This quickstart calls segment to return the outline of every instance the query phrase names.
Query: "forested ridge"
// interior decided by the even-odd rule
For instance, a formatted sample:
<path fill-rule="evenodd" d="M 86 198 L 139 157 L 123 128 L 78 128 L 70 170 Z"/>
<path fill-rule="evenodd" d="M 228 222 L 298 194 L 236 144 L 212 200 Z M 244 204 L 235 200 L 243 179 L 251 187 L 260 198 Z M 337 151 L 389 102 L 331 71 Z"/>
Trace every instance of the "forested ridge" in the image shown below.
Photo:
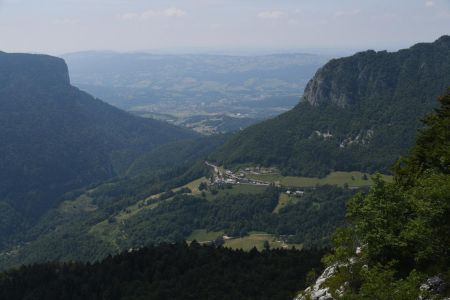
<path fill-rule="evenodd" d="M 277 213 L 272 213 L 278 202 L 279 192 L 276 187 L 269 187 L 263 194 L 245 194 L 224 196 L 212 201 L 197 197 L 182 195 L 175 197 L 173 201 L 167 202 L 152 210 L 147 210 L 135 216 L 123 230 L 128 233 L 131 239 L 142 245 L 154 242 L 166 242 L 184 240 L 194 229 L 205 229 L 209 231 L 224 231 L 228 236 L 241 237 L 252 231 L 268 232 L 277 236 L 289 236 L 288 241 L 295 243 L 303 243 L 304 248 L 323 248 L 329 246 L 331 234 L 337 227 L 341 225 L 345 214 L 345 206 L 346 202 L 354 192 L 333 186 L 324 186 L 307 192 L 305 196 L 297 203 L 286 206 Z"/>
<path fill-rule="evenodd" d="M 275 118 L 253 126 L 244 130 L 211 155 L 211 159 L 229 166 L 239 164 L 253 164 L 267 166 L 278 166 L 284 174 L 312 176 L 323 176 L 333 170 L 344 171 L 352 171 L 357 170 L 371 173 L 378 172 L 389 173 L 393 163 L 413 145 L 416 130 L 421 127 L 420 119 L 436 107 L 436 97 L 442 94 L 450 84 L 450 36 L 444 36 L 432 43 L 423 43 L 397 52 L 375 51 L 361 52 L 349 57 L 332 60 L 319 70 L 306 88 L 300 103 L 292 110 Z"/>
<path fill-rule="evenodd" d="M 51 263 L 26 266 L 0 274 L 0 298 L 11 300 L 22 299 L 37 300 L 44 299 L 87 300 L 106 299 L 110 300 L 127 299 L 278 299 L 292 299 L 296 292 L 307 285 L 307 273 L 313 269 L 320 271 L 321 267 L 320 261 L 321 251 L 275 250 L 265 250 L 259 253 L 256 249 L 249 252 L 200 245 L 194 242 L 189 246 L 184 243 L 153 246 L 107 258 L 103 261 L 91 264 L 69 263 Z"/>
<path fill-rule="evenodd" d="M 236 238 L 245 236 L 254 231 L 266 232 L 289 243 L 302 244 L 305 249 L 322 249 L 330 246 L 330 239 L 334 230 L 343 224 L 346 202 L 355 192 L 350 190 L 333 186 L 324 186 L 306 191 L 303 197 L 274 213 L 278 201 L 280 190 L 272 186 L 258 194 L 227 194 L 226 189 L 223 195 L 214 200 L 208 200 L 200 195 L 191 195 L 182 190 L 177 193 L 165 193 L 145 204 L 139 201 L 164 189 L 178 186 L 202 175 L 204 170 L 200 165 L 196 168 L 186 170 L 182 177 L 175 174 L 183 170 L 176 170 L 158 175 L 139 177 L 134 180 L 111 182 L 86 191 L 75 192 L 67 195 L 68 199 L 76 199 L 64 203 L 59 209 L 50 211 L 30 230 L 16 236 L 19 240 L 26 241 L 18 248 L 5 247 L 0 256 L 0 270 L 41 261 L 94 261 L 130 248 L 143 247 L 150 244 L 185 241 L 193 231 L 200 229 L 219 232 Z M 142 208 L 130 214 L 129 207 L 137 204 Z"/>

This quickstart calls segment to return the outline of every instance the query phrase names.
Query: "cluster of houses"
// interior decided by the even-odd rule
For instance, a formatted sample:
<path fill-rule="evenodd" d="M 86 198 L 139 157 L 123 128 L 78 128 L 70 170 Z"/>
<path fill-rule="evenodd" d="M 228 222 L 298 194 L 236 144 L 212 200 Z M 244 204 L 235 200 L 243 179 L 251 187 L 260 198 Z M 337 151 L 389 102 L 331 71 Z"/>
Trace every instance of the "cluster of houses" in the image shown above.
<path fill-rule="evenodd" d="M 243 170 L 248 173 L 260 175 L 258 174 L 272 174 L 279 173 L 278 169 L 274 167 L 270 167 L 270 168 L 255 166 L 257 167 L 248 167 Z M 243 172 L 242 174 L 244 174 Z"/>
<path fill-rule="evenodd" d="M 263 185 L 268 185 L 270 183 L 258 180 L 246 178 L 245 173 L 241 171 L 236 174 L 230 170 L 225 170 L 222 172 L 219 167 L 212 164 L 208 162 L 204 162 L 209 166 L 214 168 L 214 172 L 215 174 L 210 183 L 214 185 L 229 184 L 240 184 Z"/>
<path fill-rule="evenodd" d="M 304 195 L 304 191 L 297 190 L 295 191 L 287 190 L 286 193 L 289 196 L 302 197 Z"/>
<path fill-rule="evenodd" d="M 245 184 L 256 185 L 267 186 L 270 184 L 269 183 L 262 181 L 251 179 L 246 178 L 244 177 L 240 177 L 233 174 L 228 174 L 224 176 L 217 175 L 215 176 L 214 177 L 211 183 L 214 184 L 220 185 L 221 184 L 234 184 L 232 185 L 239 184 Z"/>
<path fill-rule="evenodd" d="M 206 164 L 214 169 L 214 175 L 211 181 L 211 185 L 220 185 L 229 184 L 233 185 L 240 184 L 245 184 L 263 186 L 267 186 L 271 183 L 260 180 L 250 178 L 246 177 L 246 174 L 271 174 L 278 173 L 278 170 L 275 168 L 253 167 L 248 167 L 235 173 L 233 171 L 226 169 L 224 170 L 213 164 L 205 161 Z M 301 197 L 304 195 L 304 191 L 298 190 L 287 190 L 286 193 L 287 195 L 297 197 Z"/>

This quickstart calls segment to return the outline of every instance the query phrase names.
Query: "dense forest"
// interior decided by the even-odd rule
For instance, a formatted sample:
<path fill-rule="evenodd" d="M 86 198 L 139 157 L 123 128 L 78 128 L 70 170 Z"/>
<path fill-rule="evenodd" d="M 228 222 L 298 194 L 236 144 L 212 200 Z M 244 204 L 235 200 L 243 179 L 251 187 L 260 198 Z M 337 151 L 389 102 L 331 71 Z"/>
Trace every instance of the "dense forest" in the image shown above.
<path fill-rule="evenodd" d="M 269 187 L 263 194 L 243 194 L 224 196 L 212 201 L 187 195 L 178 195 L 171 201 L 163 203 L 155 209 L 144 211 L 133 218 L 122 229 L 130 239 L 142 246 L 152 242 L 165 242 L 183 240 L 195 229 L 206 229 L 210 231 L 223 231 L 230 236 L 239 237 L 244 236 L 252 231 L 260 231 L 277 235 L 289 236 L 289 241 L 295 243 L 303 243 L 306 248 L 319 248 L 329 246 L 330 237 L 334 230 L 343 223 L 346 201 L 351 197 L 352 191 L 347 190 L 333 186 L 324 186 L 307 192 L 305 196 L 297 203 L 286 206 L 277 213 L 273 212 L 278 203 L 279 191 L 276 187 Z"/>
<path fill-rule="evenodd" d="M 314 250 L 265 250 L 259 253 L 256 249 L 249 252 L 200 245 L 195 242 L 189 246 L 184 243 L 153 246 L 107 258 L 102 261 L 91 264 L 69 263 L 51 263 L 27 266 L 0 274 L 0 299 L 17 300 L 27 299 L 32 300 L 44 299 L 87 300 L 106 299 L 110 300 L 141 299 L 281 299 L 292 299 L 296 292 L 308 284 L 308 273 L 312 270 L 320 271 L 321 267 L 320 258 L 323 252 Z"/>
<path fill-rule="evenodd" d="M 325 281 L 324 286 L 329 288 L 330 294 L 336 297 L 338 289 L 343 290 L 348 299 L 442 299 L 450 294 L 449 284 L 450 280 L 450 114 L 450 93 L 440 99 L 441 107 L 424 119 L 425 128 L 419 131 L 416 143 L 409 153 L 397 162 L 395 169 L 395 182 L 389 183 L 379 180 L 368 194 L 356 196 L 349 202 L 347 216 L 349 225 L 338 230 L 335 237 L 335 249 L 325 260 L 331 266 L 335 266 L 335 272 Z"/>
<path fill-rule="evenodd" d="M 436 97 L 444 93 L 450 82 L 450 36 L 444 36 L 433 43 L 419 44 L 407 49 L 392 53 L 384 51 L 379 52 L 369 51 L 358 53 L 350 57 L 332 60 L 319 70 L 306 88 L 300 103 L 292 110 L 275 118 L 246 129 L 233 138 L 217 151 L 210 158 L 228 166 L 236 164 L 252 164 L 268 166 L 278 166 L 284 174 L 312 176 L 324 176 L 332 170 L 344 171 L 389 172 L 393 163 L 413 145 L 416 130 L 421 126 L 420 119 L 437 107 Z"/>

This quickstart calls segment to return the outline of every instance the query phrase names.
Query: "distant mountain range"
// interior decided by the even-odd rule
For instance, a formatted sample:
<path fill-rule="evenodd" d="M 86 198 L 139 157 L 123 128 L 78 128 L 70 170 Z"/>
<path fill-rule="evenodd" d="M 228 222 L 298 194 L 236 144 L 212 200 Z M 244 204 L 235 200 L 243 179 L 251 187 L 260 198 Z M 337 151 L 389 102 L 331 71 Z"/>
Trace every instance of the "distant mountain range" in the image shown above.
<path fill-rule="evenodd" d="M 333 170 L 358 170 L 372 172 L 389 172 L 391 165 L 413 144 L 416 131 L 421 125 L 420 120 L 425 114 L 431 112 L 437 105 L 437 97 L 443 94 L 450 85 L 450 36 L 444 36 L 432 43 L 422 43 L 394 53 L 369 51 L 358 53 L 349 57 L 332 60 L 319 70 L 307 86 L 299 104 L 291 111 L 242 131 L 211 156 L 214 160 L 228 165 L 239 164 L 253 164 L 269 166 L 278 166 L 284 174 L 322 176 Z"/>
<path fill-rule="evenodd" d="M 60 196 L 65 192 L 117 176 L 131 164 L 136 157 L 161 144 L 196 137 L 196 133 L 159 121 L 136 117 L 105 103 L 74 87 L 70 83 L 67 66 L 62 59 L 41 55 L 15 54 L 0 53 L 0 141 L 0 205 L 5 208 L 1 211 L 12 211 L 8 215 L 26 216 L 32 219 L 40 215 L 60 201 Z"/>

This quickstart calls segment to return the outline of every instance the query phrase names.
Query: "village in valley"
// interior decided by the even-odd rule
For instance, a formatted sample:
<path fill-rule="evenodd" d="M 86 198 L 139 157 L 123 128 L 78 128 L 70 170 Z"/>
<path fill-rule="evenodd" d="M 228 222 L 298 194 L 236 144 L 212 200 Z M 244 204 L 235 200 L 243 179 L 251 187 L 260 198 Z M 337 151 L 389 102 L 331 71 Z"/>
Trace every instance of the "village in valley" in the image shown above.
<path fill-rule="evenodd" d="M 241 168 L 234 172 L 231 170 L 215 165 L 211 162 L 205 161 L 205 164 L 210 167 L 213 168 L 214 174 L 211 178 L 210 183 L 211 186 L 236 185 L 243 185 L 266 186 L 273 184 L 278 187 L 284 188 L 284 193 L 289 196 L 300 197 L 304 195 L 304 191 L 293 188 L 283 186 L 277 181 L 267 181 L 255 178 L 259 176 L 276 175 L 280 175 L 279 170 L 273 167 L 262 167 L 258 166 Z"/>

